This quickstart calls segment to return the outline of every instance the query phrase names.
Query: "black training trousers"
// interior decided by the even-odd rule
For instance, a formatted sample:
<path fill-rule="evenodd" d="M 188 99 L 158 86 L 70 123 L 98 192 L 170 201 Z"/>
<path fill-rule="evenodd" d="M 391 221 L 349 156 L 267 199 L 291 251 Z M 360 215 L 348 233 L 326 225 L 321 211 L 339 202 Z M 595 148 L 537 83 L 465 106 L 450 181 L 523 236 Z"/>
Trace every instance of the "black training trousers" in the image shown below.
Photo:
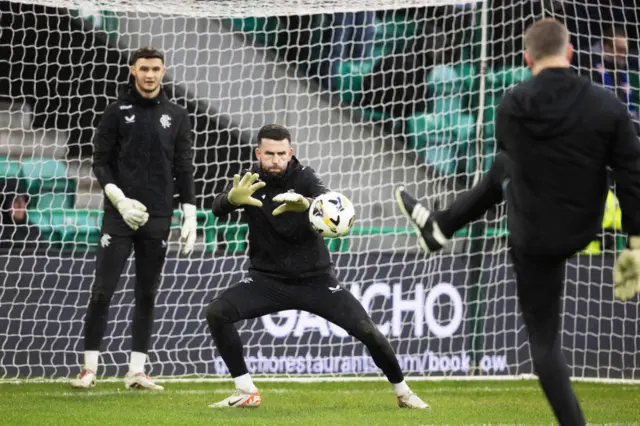
<path fill-rule="evenodd" d="M 566 257 L 524 254 L 513 247 L 510 252 L 516 277 L 517 294 L 522 314 L 529 336 L 530 350 L 534 368 L 544 392 L 561 426 L 585 425 L 585 420 L 577 399 L 572 389 L 569 372 L 561 349 L 560 338 L 561 305 L 564 288 Z"/>
<path fill-rule="evenodd" d="M 147 353 L 153 326 L 153 317 L 156 292 L 160 283 L 161 274 L 165 261 L 171 218 L 150 217 L 147 223 L 141 228 L 135 231 L 128 227 L 116 213 L 106 212 L 103 219 L 101 239 L 97 250 L 95 276 L 85 320 L 85 333 L 84 342 L 85 350 L 99 350 L 101 341 L 106 330 L 109 306 L 127 261 L 133 249 L 135 257 L 135 272 L 136 276 L 135 293 L 135 306 L 132 327 L 132 351 Z"/>
<path fill-rule="evenodd" d="M 336 277 L 332 274 L 296 280 L 285 280 L 252 271 L 247 278 L 225 290 L 209 304 L 206 314 L 210 331 L 220 355 L 228 367 L 232 377 L 238 377 L 248 372 L 244 359 L 242 341 L 233 323 L 241 320 L 255 318 L 286 310 L 303 310 L 319 316 L 342 328 L 365 345 L 377 366 L 381 369 L 391 383 L 400 383 L 403 379 L 403 374 L 392 348 L 386 338 L 382 335 L 361 304 L 346 288 L 342 287 Z"/>
<path fill-rule="evenodd" d="M 543 390 L 561 426 L 585 425 L 585 421 L 577 399 L 571 387 L 569 372 L 561 350 L 560 336 L 561 303 L 564 286 L 564 277 L 566 261 L 570 255 L 562 256 L 553 256 L 530 254 L 512 247 L 510 253 L 516 275 L 517 295 L 525 324 L 528 332 L 532 361 Z M 453 203 L 444 210 L 434 213 L 434 219 L 447 237 L 451 237 L 455 231 L 482 217 L 487 210 L 503 201 L 503 192 L 502 185 L 507 175 L 505 158 L 503 154 L 498 154 L 491 168 L 478 184 L 455 199 Z"/>

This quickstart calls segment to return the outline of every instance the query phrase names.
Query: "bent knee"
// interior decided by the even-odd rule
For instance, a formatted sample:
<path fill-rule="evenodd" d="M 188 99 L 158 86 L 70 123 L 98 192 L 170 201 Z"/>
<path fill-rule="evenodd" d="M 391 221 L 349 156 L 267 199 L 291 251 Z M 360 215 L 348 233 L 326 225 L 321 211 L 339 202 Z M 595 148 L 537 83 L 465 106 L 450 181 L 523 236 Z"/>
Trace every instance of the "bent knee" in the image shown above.
<path fill-rule="evenodd" d="M 206 317 L 209 324 L 232 323 L 236 321 L 237 313 L 237 309 L 228 301 L 224 299 L 220 298 L 216 298 L 211 301 L 206 310 Z"/>
<path fill-rule="evenodd" d="M 354 330 L 349 331 L 349 335 L 350 334 L 365 343 L 372 344 L 383 344 L 386 340 L 375 324 L 371 319 L 366 319 L 359 322 Z"/>

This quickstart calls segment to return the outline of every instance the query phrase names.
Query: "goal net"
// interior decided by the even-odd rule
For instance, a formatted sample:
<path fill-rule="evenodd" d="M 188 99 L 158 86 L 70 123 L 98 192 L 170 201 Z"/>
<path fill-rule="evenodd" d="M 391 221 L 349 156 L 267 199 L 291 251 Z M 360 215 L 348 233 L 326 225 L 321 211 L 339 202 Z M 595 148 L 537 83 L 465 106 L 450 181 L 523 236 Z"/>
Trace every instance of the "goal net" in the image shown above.
<path fill-rule="evenodd" d="M 163 86 L 169 97 L 188 109 L 193 124 L 198 208 L 198 239 L 195 252 L 186 257 L 178 254 L 180 215 L 178 201 L 157 303 L 148 374 L 166 377 L 229 377 L 205 326 L 204 307 L 225 288 L 241 280 L 247 268 L 247 229 L 238 215 L 217 219 L 210 211 L 212 199 L 235 174 L 252 164 L 257 130 L 266 123 L 280 123 L 290 128 L 297 157 L 316 170 L 330 188 L 345 194 L 356 205 L 357 222 L 349 237 L 327 241 L 344 287 L 359 299 L 393 347 L 404 371 L 410 377 L 463 378 L 473 376 L 504 378 L 532 374 L 527 337 L 517 304 L 513 274 L 507 254 L 504 205 L 457 233 L 450 249 L 428 257 L 418 251 L 416 236 L 393 202 L 393 187 L 400 183 L 433 207 L 443 207 L 485 173 L 495 153 L 493 114 L 504 91 L 531 76 L 521 60 L 522 34 L 528 25 L 543 15 L 566 19 L 577 51 L 575 64 L 582 73 L 612 86 L 616 80 L 601 66 L 603 33 L 615 24 L 624 27 L 614 43 L 627 42 L 629 71 L 622 74 L 632 89 L 621 96 L 633 113 L 638 106 L 637 21 L 633 6 L 579 5 L 583 2 L 522 1 L 280 0 L 209 1 L 40 1 L 0 2 L 0 179 L 3 186 L 0 267 L 0 379 L 66 378 L 77 374 L 82 363 L 83 323 L 93 278 L 95 251 L 101 242 L 102 192 L 91 171 L 92 136 L 103 111 L 128 84 L 128 55 L 140 46 L 151 45 L 164 51 L 168 70 Z M 625 243 L 615 220 L 615 201 L 612 197 L 602 235 L 567 265 L 562 344 L 573 377 L 591 379 L 640 379 L 640 305 L 637 298 L 624 304 L 612 299 L 612 267 L 615 255 Z M 286 377 L 382 377 L 364 347 L 339 327 L 313 315 L 291 310 L 238 323 L 250 371 L 256 375 Z M 128 262 L 112 301 L 98 375 L 104 378 L 125 375 L 130 348 L 130 323 L 134 307 L 135 264 Z"/>

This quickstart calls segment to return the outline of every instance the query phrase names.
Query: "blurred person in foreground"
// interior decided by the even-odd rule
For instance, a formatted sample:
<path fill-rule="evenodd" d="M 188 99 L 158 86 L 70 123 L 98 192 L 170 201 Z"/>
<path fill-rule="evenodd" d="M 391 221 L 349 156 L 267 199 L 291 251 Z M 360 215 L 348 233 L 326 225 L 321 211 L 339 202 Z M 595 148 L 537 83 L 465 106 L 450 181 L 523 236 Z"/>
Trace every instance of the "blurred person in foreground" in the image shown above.
<path fill-rule="evenodd" d="M 544 19 L 531 26 L 524 35 L 525 59 L 534 77 L 506 92 L 496 111 L 496 135 L 499 151 L 492 167 L 476 186 L 457 197 L 449 207 L 440 211 L 431 211 L 400 186 L 395 189 L 396 200 L 401 210 L 418 231 L 420 246 L 428 253 L 442 249 L 457 230 L 478 219 L 491 207 L 506 200 L 510 254 L 516 276 L 517 295 L 527 330 L 534 369 L 553 412 L 561 425 L 585 425 L 585 419 L 571 385 L 569 372 L 562 351 L 560 337 L 561 308 L 567 259 L 587 245 L 600 230 L 608 191 L 608 167 L 612 169 L 622 210 L 623 229 L 630 235 L 627 249 L 621 253 L 614 267 L 614 295 L 619 300 L 630 300 L 640 289 L 640 147 L 627 109 L 612 92 L 574 74 L 570 68 L 573 49 L 565 26 L 552 19 Z"/>

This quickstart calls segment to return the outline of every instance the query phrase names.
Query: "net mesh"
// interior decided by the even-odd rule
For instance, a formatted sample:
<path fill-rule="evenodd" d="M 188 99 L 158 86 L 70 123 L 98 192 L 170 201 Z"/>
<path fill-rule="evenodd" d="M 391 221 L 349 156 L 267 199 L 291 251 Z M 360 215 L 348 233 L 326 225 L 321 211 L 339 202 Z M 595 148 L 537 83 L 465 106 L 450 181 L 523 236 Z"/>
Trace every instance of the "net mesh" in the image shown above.
<path fill-rule="evenodd" d="M 626 25 L 630 61 L 637 60 L 637 21 L 633 7 L 586 7 L 577 2 L 489 2 L 483 20 L 482 1 L 289 1 L 1 2 L 0 67 L 0 165 L 4 183 L 0 301 L 0 378 L 67 377 L 76 374 L 82 362 L 83 320 L 93 279 L 95 249 L 100 242 L 102 196 L 91 170 L 92 136 L 102 112 L 128 81 L 128 55 L 140 46 L 149 44 L 165 51 L 168 72 L 163 86 L 171 98 L 188 109 L 194 124 L 196 179 L 199 213 L 199 234 L 195 253 L 187 258 L 177 255 L 180 212 L 176 211 L 158 300 L 148 374 L 166 376 L 228 376 L 207 332 L 203 312 L 209 301 L 226 287 L 240 281 L 247 266 L 246 228 L 236 215 L 224 220 L 209 213 L 212 199 L 234 174 L 251 164 L 256 132 L 265 123 L 281 123 L 291 128 L 297 157 L 314 168 L 330 188 L 344 193 L 356 204 L 357 224 L 348 238 L 327 240 L 343 284 L 364 304 L 395 350 L 408 376 L 468 376 L 474 374 L 509 377 L 533 373 L 505 242 L 504 205 L 488 213 L 487 217 L 458 232 L 449 251 L 427 257 L 419 253 L 412 229 L 393 203 L 392 188 L 400 183 L 434 207 L 444 207 L 490 167 L 495 150 L 494 111 L 504 91 L 531 76 L 521 60 L 521 37 L 526 26 L 542 15 L 566 17 L 576 46 L 576 66 L 591 77 L 598 76 L 594 53 L 603 30 L 614 23 Z M 574 377 L 638 379 L 639 302 L 613 302 L 611 270 L 615 253 L 625 244 L 616 224 L 614 199 L 604 234 L 568 265 L 562 341 Z M 238 323 L 251 373 L 284 376 L 319 375 L 380 375 L 363 346 L 336 326 L 305 312 L 289 311 Z M 113 299 L 101 359 L 100 376 L 124 375 L 127 368 L 135 275 L 133 262 L 128 263 Z M 638 75 L 629 71 L 630 109 L 637 105 Z"/>

